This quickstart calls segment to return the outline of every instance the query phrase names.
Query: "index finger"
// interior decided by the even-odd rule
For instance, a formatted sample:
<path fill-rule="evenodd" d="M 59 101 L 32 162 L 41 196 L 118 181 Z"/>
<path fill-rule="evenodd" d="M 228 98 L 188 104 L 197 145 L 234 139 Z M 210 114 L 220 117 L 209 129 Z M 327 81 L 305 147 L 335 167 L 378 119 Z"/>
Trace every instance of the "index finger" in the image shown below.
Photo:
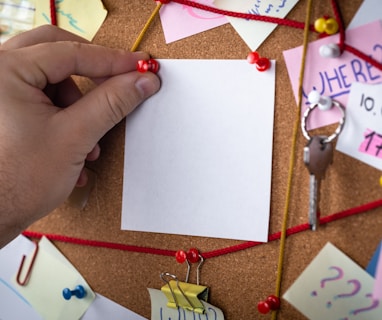
<path fill-rule="evenodd" d="M 136 70 L 137 61 L 143 59 L 149 59 L 149 54 L 140 52 L 130 52 L 119 49 L 113 49 L 91 44 L 71 41 L 59 41 L 39 44 L 24 48 L 3 52 L 3 54 L 11 53 L 7 60 L 8 65 L 13 62 L 13 65 L 26 82 L 33 86 L 41 89 L 45 88 L 47 83 L 57 83 L 67 78 L 72 75 L 77 75 L 92 78 L 97 78 L 108 77 Z"/>

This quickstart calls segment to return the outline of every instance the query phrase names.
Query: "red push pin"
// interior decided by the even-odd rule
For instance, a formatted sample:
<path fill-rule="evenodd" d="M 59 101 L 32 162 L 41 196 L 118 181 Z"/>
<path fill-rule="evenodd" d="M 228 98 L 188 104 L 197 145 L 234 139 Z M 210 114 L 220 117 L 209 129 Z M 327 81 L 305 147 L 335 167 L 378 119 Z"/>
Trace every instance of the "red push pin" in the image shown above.
<path fill-rule="evenodd" d="M 153 73 L 157 73 L 159 69 L 159 62 L 154 59 L 151 59 L 147 60 L 139 60 L 137 63 L 137 71 L 144 73 L 148 71 L 152 72 Z"/>
<path fill-rule="evenodd" d="M 278 310 L 280 307 L 280 298 L 274 295 L 271 295 L 267 297 L 265 301 L 260 301 L 258 304 L 258 311 L 263 314 L 267 314 L 268 312 L 272 310 L 273 311 Z"/>
<path fill-rule="evenodd" d="M 200 255 L 198 249 L 194 248 L 191 248 L 187 253 L 187 257 L 188 261 L 192 263 L 196 263 L 200 261 Z"/>
<path fill-rule="evenodd" d="M 182 264 L 183 263 L 187 260 L 187 253 L 183 250 L 178 250 L 175 254 L 175 258 L 177 262 Z"/>
<path fill-rule="evenodd" d="M 253 64 L 255 64 L 258 71 L 262 72 L 267 70 L 271 67 L 271 63 L 269 59 L 264 57 L 260 57 L 260 55 L 255 51 L 248 54 L 247 59 L 248 63 Z"/>

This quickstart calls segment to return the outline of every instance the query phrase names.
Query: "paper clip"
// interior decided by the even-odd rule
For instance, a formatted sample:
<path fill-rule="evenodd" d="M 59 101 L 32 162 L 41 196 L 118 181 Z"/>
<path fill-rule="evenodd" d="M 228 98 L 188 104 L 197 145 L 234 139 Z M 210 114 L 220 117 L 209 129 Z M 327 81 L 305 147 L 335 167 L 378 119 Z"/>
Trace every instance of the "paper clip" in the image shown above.
<path fill-rule="evenodd" d="M 35 261 L 39 248 L 39 246 L 37 242 L 34 242 L 35 246 L 35 249 L 33 253 L 32 259 L 26 273 L 24 280 L 22 282 L 20 279 L 24 264 L 26 257 L 26 255 L 23 255 L 18 272 L 16 278 L 17 283 L 21 286 L 25 286 L 29 280 Z"/>
<path fill-rule="evenodd" d="M 208 297 L 208 288 L 205 286 L 197 285 L 185 282 L 180 282 L 175 275 L 166 272 L 161 274 L 161 279 L 167 283 L 161 289 L 168 299 L 167 306 L 171 308 L 181 308 L 201 314 L 205 313 L 205 308 L 200 300 L 207 301 Z"/>
<path fill-rule="evenodd" d="M 161 289 L 167 298 L 168 301 L 167 306 L 171 308 L 178 308 L 180 307 L 187 310 L 201 314 L 205 313 L 205 308 L 201 300 L 207 301 L 208 297 L 208 288 L 199 284 L 200 276 L 200 268 L 204 261 L 203 257 L 199 253 L 193 254 L 193 260 L 189 260 L 192 262 L 199 262 L 197 269 L 197 284 L 188 283 L 191 267 L 187 257 L 184 259 L 176 259 L 180 262 L 187 261 L 187 269 L 186 282 L 179 281 L 177 277 L 171 273 L 165 272 L 160 275 L 161 279 L 167 283 Z"/>

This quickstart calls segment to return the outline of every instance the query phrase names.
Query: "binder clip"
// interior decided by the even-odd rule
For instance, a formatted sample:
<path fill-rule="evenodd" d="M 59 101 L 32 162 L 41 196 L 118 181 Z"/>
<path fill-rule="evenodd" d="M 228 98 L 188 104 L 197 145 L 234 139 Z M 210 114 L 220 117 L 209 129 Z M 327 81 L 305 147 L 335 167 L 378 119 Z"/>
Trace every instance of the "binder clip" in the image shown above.
<path fill-rule="evenodd" d="M 168 307 L 178 309 L 179 307 L 183 309 L 201 314 L 205 314 L 205 308 L 201 300 L 206 301 L 208 300 L 208 295 L 209 291 L 208 287 L 199 284 L 199 270 L 204 261 L 203 257 L 198 254 L 200 262 L 197 268 L 197 284 L 193 284 L 188 282 L 190 270 L 189 258 L 184 259 L 186 260 L 188 266 L 187 271 L 186 282 L 179 281 L 177 277 L 169 272 L 165 272 L 160 275 L 161 279 L 167 283 L 160 289 L 165 295 L 168 301 L 167 305 Z"/>

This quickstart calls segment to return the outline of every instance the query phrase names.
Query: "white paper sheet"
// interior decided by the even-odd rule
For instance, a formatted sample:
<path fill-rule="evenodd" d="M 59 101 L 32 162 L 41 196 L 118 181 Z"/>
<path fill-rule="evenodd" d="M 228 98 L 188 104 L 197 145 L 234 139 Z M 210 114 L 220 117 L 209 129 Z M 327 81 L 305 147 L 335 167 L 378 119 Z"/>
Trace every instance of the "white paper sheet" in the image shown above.
<path fill-rule="evenodd" d="M 125 162 L 122 213 L 122 229 L 130 230 L 259 241 L 267 242 L 268 231 L 271 177 L 274 104 L 275 76 L 275 63 L 267 72 L 260 72 L 245 60 L 160 60 L 161 90 L 137 109 L 126 121 Z"/>

